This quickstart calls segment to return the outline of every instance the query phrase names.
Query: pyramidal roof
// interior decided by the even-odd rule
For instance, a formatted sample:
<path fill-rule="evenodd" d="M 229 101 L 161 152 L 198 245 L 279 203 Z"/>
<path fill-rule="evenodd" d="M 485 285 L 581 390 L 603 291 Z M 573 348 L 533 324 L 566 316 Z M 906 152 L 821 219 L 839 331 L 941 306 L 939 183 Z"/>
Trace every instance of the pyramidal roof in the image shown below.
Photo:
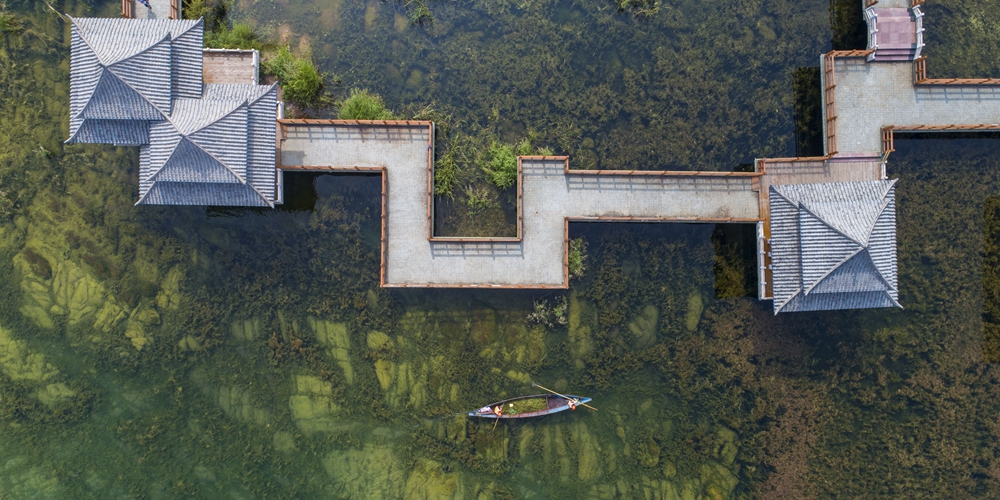
<path fill-rule="evenodd" d="M 770 187 L 772 269 L 775 313 L 798 311 L 881 307 L 899 307 L 896 267 L 894 180 L 790 185 L 774 185 Z"/>
<path fill-rule="evenodd" d="M 203 24 L 202 20 L 71 18 L 70 133 L 69 143 L 104 143 L 139 146 L 139 204 L 272 206 L 276 195 L 275 145 L 276 133 L 277 87 L 273 85 L 203 85 Z"/>

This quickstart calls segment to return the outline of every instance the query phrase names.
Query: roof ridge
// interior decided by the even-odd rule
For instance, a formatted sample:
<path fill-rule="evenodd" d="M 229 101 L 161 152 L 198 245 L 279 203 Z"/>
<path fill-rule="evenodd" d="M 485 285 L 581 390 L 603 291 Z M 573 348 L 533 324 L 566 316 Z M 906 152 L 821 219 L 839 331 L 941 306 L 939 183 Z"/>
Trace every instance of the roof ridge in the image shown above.
<path fill-rule="evenodd" d="M 886 209 L 887 209 L 889 205 L 891 200 L 887 199 L 882 199 L 882 205 L 879 210 L 871 225 L 866 232 L 864 247 L 867 248 L 870 242 L 871 235 Z"/>
<path fill-rule="evenodd" d="M 208 123 L 199 127 L 197 130 L 191 132 L 190 134 L 181 132 L 177 124 L 173 121 L 172 117 L 168 117 L 167 119 L 181 135 L 185 137 L 201 131 L 211 126 L 228 117 L 245 105 L 246 105 L 249 111 L 248 101 L 245 97 L 242 101 L 233 100 L 233 102 L 240 102 L 240 104 Z M 203 99 L 189 99 L 193 101 L 207 101 Z M 216 102 L 226 102 L 226 100 L 216 100 Z"/>
<path fill-rule="evenodd" d="M 825 279 L 847 262 L 856 256 L 861 252 L 867 250 L 863 246 L 826 271 L 825 273 L 815 280 L 816 281 L 803 292 L 806 296 Z"/>
<path fill-rule="evenodd" d="M 97 59 L 99 64 L 106 69 L 108 65 L 102 60 L 101 56 L 94 46 L 83 35 L 85 32 L 84 28 L 79 24 L 77 23 L 77 19 L 70 17 L 74 27 L 76 27 L 80 38 L 90 49 L 94 54 Z"/>
<path fill-rule="evenodd" d="M 120 64 L 128 61 L 133 58 L 143 54 L 155 48 L 166 40 L 167 41 L 172 41 L 172 39 L 169 30 L 161 39 L 157 41 L 145 48 L 136 53 L 129 56 L 116 62 L 106 65 L 109 70 L 112 66 L 116 66 Z"/>
<path fill-rule="evenodd" d="M 803 202 L 799 202 L 799 207 L 807 212 L 819 221 L 825 226 L 848 239 L 853 242 L 865 248 L 866 244 L 860 242 L 855 239 L 832 225 L 817 214 Z"/>
<path fill-rule="evenodd" d="M 230 172 L 243 184 L 248 184 L 245 178 L 234 171 L 231 167 L 227 165 L 213 154 L 205 149 L 200 145 L 196 142 L 188 138 L 186 134 L 181 134 L 181 136 L 193 145 L 216 161 Z"/>
<path fill-rule="evenodd" d="M 186 141 L 219 164 L 238 179 L 242 184 L 246 184 L 246 180 L 244 179 L 223 162 L 189 138 L 183 134 L 180 134 L 180 139 L 167 159 L 160 167 L 147 178 L 154 184 L 160 181 L 154 180 L 170 162 L 176 153 L 181 141 Z"/>
<path fill-rule="evenodd" d="M 796 289 L 794 293 L 790 294 L 788 298 L 783 301 L 780 305 L 776 303 L 774 309 L 775 310 L 774 314 L 776 315 L 790 302 L 803 291 L 801 287 Z"/>
<path fill-rule="evenodd" d="M 96 86 L 95 84 L 95 93 L 106 73 L 131 90 L 143 100 L 161 114 L 165 119 L 167 114 L 154 103 L 148 99 L 145 95 L 111 70 L 109 66 L 104 66 L 102 63 L 102 74 Z M 88 99 L 87 104 L 76 117 L 79 117 L 91 105 L 91 100 Z M 149 120 L 131 120 L 134 121 L 151 121 Z M 92 98 L 94 94 L 92 93 L 90 97 Z"/>
<path fill-rule="evenodd" d="M 264 98 L 268 94 L 278 86 L 276 82 L 267 87 L 269 88 L 251 101 L 248 98 L 248 106 L 252 105 Z M 257 86 L 264 86 L 262 85 L 254 85 Z"/>

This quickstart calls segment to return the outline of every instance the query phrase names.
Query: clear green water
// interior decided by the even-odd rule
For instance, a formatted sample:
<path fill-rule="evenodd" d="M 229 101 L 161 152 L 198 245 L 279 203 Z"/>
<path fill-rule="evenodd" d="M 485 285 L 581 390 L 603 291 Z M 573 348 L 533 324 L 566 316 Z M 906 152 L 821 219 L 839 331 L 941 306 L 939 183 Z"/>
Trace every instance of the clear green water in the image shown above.
<path fill-rule="evenodd" d="M 98 146 L 60 147 L 67 130 L 67 29 L 44 5 L 7 5 L 25 18 L 26 33 L 0 41 L 0 305 L 0 498 L 806 498 L 993 497 L 998 488 L 998 371 L 981 360 L 983 277 L 984 202 L 1000 188 L 1000 140 L 899 138 L 888 171 L 897 178 L 900 300 L 907 309 L 772 316 L 768 304 L 745 298 L 715 299 L 719 268 L 712 225 L 574 225 L 570 231 L 588 242 L 587 274 L 567 292 L 393 291 L 378 289 L 378 181 L 370 177 L 304 176 L 290 178 L 289 204 L 275 211 L 134 207 L 136 154 L 132 150 Z M 824 2 L 676 2 L 649 22 L 616 15 L 608 2 L 428 2 L 437 19 L 430 30 L 395 25 L 396 5 L 330 2 L 241 5 L 235 12 L 274 27 L 287 20 L 295 37 L 307 34 L 316 58 L 351 85 L 369 86 L 399 106 L 435 102 L 474 128 L 535 129 L 557 150 L 593 160 L 593 165 L 726 169 L 753 156 L 788 154 L 792 147 L 791 69 L 816 62 L 829 36 Z M 582 409 L 539 420 L 500 424 L 469 420 L 463 413 L 493 401 L 534 392 L 529 381 L 593 398 L 597 413 Z M 997 34 L 996 13 L 955 1 L 926 9 L 945 27 L 971 17 L 980 22 L 958 49 L 949 38 L 933 49 L 942 70 L 973 76 L 979 66 L 944 62 L 946 56 Z M 567 326 L 528 324 L 535 300 L 556 301 L 567 296 Z M 58 6 L 72 15 L 113 15 L 115 5 L 66 2 Z"/>

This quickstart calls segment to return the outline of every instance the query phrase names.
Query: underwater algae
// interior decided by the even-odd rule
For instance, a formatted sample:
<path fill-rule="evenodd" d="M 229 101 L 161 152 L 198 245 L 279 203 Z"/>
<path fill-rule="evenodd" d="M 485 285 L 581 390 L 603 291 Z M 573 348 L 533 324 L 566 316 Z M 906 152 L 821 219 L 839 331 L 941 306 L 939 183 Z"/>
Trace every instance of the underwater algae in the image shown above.
<path fill-rule="evenodd" d="M 995 448 L 998 383 L 995 365 L 981 363 L 992 251 L 983 242 L 993 231 L 987 214 L 997 190 L 996 139 L 898 137 L 888 173 L 898 176 L 901 310 L 773 316 L 767 308 L 741 295 L 741 240 L 712 225 L 570 225 L 571 237 L 588 242 L 586 272 L 565 292 L 401 291 L 377 288 L 379 184 L 372 179 L 330 175 L 296 177 L 287 207 L 273 211 L 216 208 L 134 207 L 134 151 L 100 146 L 63 146 L 67 113 L 65 26 L 41 4 L 11 9 L 25 28 L 18 38 L 4 38 L 0 119 L 15 126 L 0 127 L 0 186 L 7 209 L 0 224 L 0 300 L 0 348 L 0 498 L 401 498 L 748 498 L 883 497 L 991 498 L 1000 486 Z M 435 105 L 463 120 L 451 123 L 486 153 L 490 138 L 514 145 L 536 130 L 533 142 L 597 162 L 615 156 L 599 126 L 567 118 L 551 133 L 544 113 L 520 111 L 504 90 L 488 87 L 506 72 L 473 60 L 481 75 L 458 68 L 447 76 L 432 60 L 469 58 L 470 51 L 450 53 L 461 42 L 482 60 L 552 52 L 554 68 L 580 47 L 564 40 L 585 40 L 588 14 L 609 23 L 607 39 L 659 25 L 613 13 L 614 2 L 579 2 L 562 9 L 545 2 L 425 3 L 435 17 L 433 25 L 396 24 L 396 4 L 342 1 L 282 5 L 296 33 L 309 33 L 320 68 L 353 75 L 349 85 L 378 91 L 394 109 L 418 109 L 454 88 L 470 90 L 468 103 L 457 97 Z M 511 425 L 468 420 L 463 412 L 500 399 L 537 392 L 529 382 L 595 398 L 596 408 Z M 566 110 L 580 89 L 631 64 L 623 51 L 566 81 L 560 94 L 543 77 L 524 101 Z M 698 38 L 684 33 L 658 57 L 706 45 L 722 13 L 662 7 L 653 23 L 708 22 Z M 356 54 L 407 54 L 410 35 L 420 44 L 442 43 L 441 53 L 396 69 L 404 78 L 393 87 L 381 56 L 367 59 Z M 741 3 L 754 36 L 794 37 L 767 16 L 789 6 L 780 2 Z M 383 35 L 390 30 L 402 37 L 328 49 L 339 33 Z M 779 81 L 786 135 L 773 139 L 791 148 L 792 84 Z M 116 3 L 100 7 L 69 1 L 57 5 L 71 15 L 115 15 Z M 500 29 L 476 35 L 461 9 L 490 15 L 477 22 Z M 235 16 L 282 6 L 260 0 L 236 5 Z M 820 50 L 807 45 L 787 68 L 811 65 Z M 566 26 L 566 33 L 530 35 L 530 23 Z M 653 125 L 648 138 L 683 137 L 663 134 L 662 118 L 638 114 Z M 536 303 L 545 301 L 546 321 L 528 321 Z M 934 59 L 944 69 L 950 44 L 937 44 Z M 825 3 L 801 7 L 826 23 Z M 332 65 L 340 57 L 358 62 L 353 72 Z M 724 158 L 728 152 L 708 149 L 688 155 Z M 958 2 L 939 3 L 958 12 L 976 7 Z M 653 107 L 631 92 L 629 107 Z M 307 28 L 331 21 L 325 35 Z M 628 133 L 624 125 L 607 125 L 609 133 Z M 976 73 L 955 62 L 957 76 Z M 706 113 L 702 123 L 716 124 L 720 117 Z M 516 76 L 506 89 L 525 84 Z"/>

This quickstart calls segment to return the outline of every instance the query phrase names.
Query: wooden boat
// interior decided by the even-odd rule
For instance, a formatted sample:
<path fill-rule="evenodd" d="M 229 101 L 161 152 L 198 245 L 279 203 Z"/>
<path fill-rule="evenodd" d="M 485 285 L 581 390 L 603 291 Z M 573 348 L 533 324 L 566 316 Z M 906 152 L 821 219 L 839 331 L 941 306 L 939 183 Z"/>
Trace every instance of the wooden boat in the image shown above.
<path fill-rule="evenodd" d="M 486 418 L 497 418 L 493 408 L 502 407 L 500 419 L 514 419 L 538 417 L 564 411 L 570 409 L 570 400 L 565 397 L 549 394 L 541 394 L 507 399 L 473 411 L 468 414 L 470 416 Z M 577 406 L 590 402 L 593 398 L 570 395 L 565 396 L 572 398 Z"/>

